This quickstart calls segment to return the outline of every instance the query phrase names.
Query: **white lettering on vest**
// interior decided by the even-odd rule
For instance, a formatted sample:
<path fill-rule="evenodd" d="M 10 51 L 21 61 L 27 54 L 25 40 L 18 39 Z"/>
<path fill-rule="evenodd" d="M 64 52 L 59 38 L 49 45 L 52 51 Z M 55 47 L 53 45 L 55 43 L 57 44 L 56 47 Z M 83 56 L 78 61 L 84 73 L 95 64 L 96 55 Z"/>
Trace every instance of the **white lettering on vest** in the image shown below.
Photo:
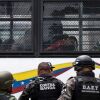
<path fill-rule="evenodd" d="M 82 88 L 82 92 L 87 92 L 96 93 L 100 93 L 99 91 L 99 87 L 97 86 L 89 85 L 91 86 L 87 85 L 83 85 Z"/>
<path fill-rule="evenodd" d="M 55 89 L 55 84 L 53 83 L 46 83 L 44 84 L 40 84 L 40 90 L 51 90 Z"/>
<path fill-rule="evenodd" d="M 91 86 L 87 85 L 89 86 L 83 85 L 83 89 L 88 90 L 98 90 L 98 86 Z"/>

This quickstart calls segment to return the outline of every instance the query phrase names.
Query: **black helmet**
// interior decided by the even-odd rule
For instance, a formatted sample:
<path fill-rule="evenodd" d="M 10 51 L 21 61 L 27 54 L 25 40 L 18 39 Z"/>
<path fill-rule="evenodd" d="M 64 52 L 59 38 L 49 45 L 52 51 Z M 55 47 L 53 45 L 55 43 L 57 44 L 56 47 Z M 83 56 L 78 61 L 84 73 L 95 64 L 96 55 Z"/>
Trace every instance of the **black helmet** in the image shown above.
<path fill-rule="evenodd" d="M 95 67 L 95 63 L 90 56 L 86 55 L 80 55 L 82 56 L 78 56 L 75 61 L 74 63 L 73 61 L 74 70 L 77 71 L 84 67 L 91 67 L 94 71 Z"/>
<path fill-rule="evenodd" d="M 12 87 L 12 82 L 13 84 L 14 79 L 11 73 L 6 71 L 2 71 L 1 73 L 0 71 L 0 90 L 7 90 Z"/>

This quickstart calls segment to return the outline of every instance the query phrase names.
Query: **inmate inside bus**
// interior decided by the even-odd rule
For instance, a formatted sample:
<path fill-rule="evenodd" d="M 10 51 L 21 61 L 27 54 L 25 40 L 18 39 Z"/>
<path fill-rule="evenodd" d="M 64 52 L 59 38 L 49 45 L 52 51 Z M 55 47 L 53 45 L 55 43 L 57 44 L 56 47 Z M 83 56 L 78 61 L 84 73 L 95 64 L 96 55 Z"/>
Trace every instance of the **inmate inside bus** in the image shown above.
<path fill-rule="evenodd" d="M 99 41 L 100 37 L 100 33 L 99 35 L 100 30 L 99 30 L 100 25 L 99 21 L 100 15 L 100 7 L 99 2 L 94 1 L 72 2 L 71 2 L 67 0 L 67 2 L 43 2 L 43 24 L 42 22 L 43 27 L 42 40 L 43 40 L 42 45 L 42 51 L 47 52 L 76 52 L 88 52 L 86 51 L 93 52 L 97 52 L 99 51 L 100 43 Z"/>
<path fill-rule="evenodd" d="M 69 56 L 73 56 L 73 54 L 89 54 L 94 56 L 98 56 L 100 52 L 100 21 L 100 1 L 96 0 L 66 0 L 0 0 L 0 54 L 1 56 L 5 56 L 7 55 L 8 57 L 13 56 L 25 56 L 25 55 L 34 57 L 47 56 Z"/>

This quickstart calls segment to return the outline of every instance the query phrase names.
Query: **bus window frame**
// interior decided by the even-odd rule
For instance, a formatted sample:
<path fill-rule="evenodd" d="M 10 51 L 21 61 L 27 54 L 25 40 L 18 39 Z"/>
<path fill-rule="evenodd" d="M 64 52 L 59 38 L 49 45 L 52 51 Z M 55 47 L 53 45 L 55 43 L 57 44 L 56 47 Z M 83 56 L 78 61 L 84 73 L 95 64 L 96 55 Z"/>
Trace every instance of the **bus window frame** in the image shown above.
<path fill-rule="evenodd" d="M 41 47 L 40 45 L 39 51 L 39 57 L 77 57 L 79 55 L 89 55 L 93 57 L 100 57 L 100 52 L 98 51 L 75 51 L 61 52 L 57 52 L 59 53 L 53 52 L 47 52 L 41 51 L 40 47 L 41 49 Z M 84 2 L 88 1 L 87 0 L 41 0 L 40 3 L 41 1 L 41 6 L 43 6 L 43 2 L 81 2 L 79 3 Z M 41 40 L 42 40 L 42 36 L 41 35 L 44 33 L 42 32 L 41 31 L 40 39 Z M 89 1 L 87 2 L 95 1 L 99 1 L 97 0 L 88 0 Z M 42 13 L 40 18 L 42 18 L 42 20 L 44 19 L 43 18 Z M 40 25 L 40 27 L 44 26 L 42 25 L 41 24 L 42 22 L 43 24 L 43 21 L 41 22 Z M 40 44 L 42 43 L 40 40 Z M 42 28 L 39 29 L 41 30 Z M 41 7 L 40 6 L 40 8 L 41 8 Z M 42 12 L 42 11 L 41 10 L 41 12 Z M 84 21 L 85 21 L 85 20 L 84 19 Z M 81 24 L 81 23 L 80 22 L 80 24 Z M 82 31 L 82 30 L 81 29 L 81 31 Z"/>

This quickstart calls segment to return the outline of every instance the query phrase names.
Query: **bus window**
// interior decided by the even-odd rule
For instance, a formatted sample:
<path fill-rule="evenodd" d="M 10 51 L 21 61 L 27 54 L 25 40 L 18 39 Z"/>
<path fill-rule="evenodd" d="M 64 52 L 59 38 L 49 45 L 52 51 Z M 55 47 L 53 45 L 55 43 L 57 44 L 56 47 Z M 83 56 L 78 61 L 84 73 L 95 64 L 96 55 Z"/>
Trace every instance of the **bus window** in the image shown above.
<path fill-rule="evenodd" d="M 19 1 L 21 2 L 16 1 L 12 1 L 6 2 L 8 1 L 4 2 L 3 1 L 1 2 L 0 3 L 0 20 L 1 18 L 0 23 L 0 52 L 4 52 L 4 53 L 8 52 L 12 53 L 10 52 L 28 52 L 26 51 L 30 52 L 33 51 L 32 42 L 32 36 L 31 28 L 32 20 L 31 22 L 32 15 L 32 11 L 31 11 L 32 6 L 30 1 L 28 2 Z"/>
<path fill-rule="evenodd" d="M 78 53 L 83 53 L 87 52 L 89 53 L 98 51 L 99 53 L 100 49 L 100 13 L 100 9 L 99 0 L 98 2 L 92 1 L 91 2 L 89 1 L 77 2 L 70 2 L 70 0 L 66 2 L 66 1 L 61 2 L 53 1 L 49 1 L 51 2 L 45 0 L 45 2 L 43 2 L 43 14 L 42 26 L 41 26 L 43 30 L 42 31 L 41 51 L 44 53 L 51 53 L 53 52 L 58 53 L 56 52 L 62 53 L 66 52 L 67 53 L 77 52 Z"/>
<path fill-rule="evenodd" d="M 98 55 L 100 52 L 100 5 L 100 1 L 96 0 L 89 1 L 87 0 L 4 0 L 6 1 L 1 0 L 0 3 L 0 55 L 4 55 L 9 57 L 9 55 L 15 55 L 15 57 L 20 55 L 24 57 L 24 55 L 33 57 L 42 57 L 55 56 L 59 57 L 63 56 L 63 57 L 83 54 Z"/>
<path fill-rule="evenodd" d="M 76 19 L 79 18 L 79 3 L 57 2 L 45 2 L 43 6 L 44 7 L 43 18 L 43 33 L 42 50 L 45 52 L 59 52 L 74 51 L 78 51 L 78 43 L 79 35 L 78 37 L 79 31 L 79 21 Z M 73 19 L 75 20 L 70 20 Z M 69 19 L 70 18 L 72 19 Z"/>

